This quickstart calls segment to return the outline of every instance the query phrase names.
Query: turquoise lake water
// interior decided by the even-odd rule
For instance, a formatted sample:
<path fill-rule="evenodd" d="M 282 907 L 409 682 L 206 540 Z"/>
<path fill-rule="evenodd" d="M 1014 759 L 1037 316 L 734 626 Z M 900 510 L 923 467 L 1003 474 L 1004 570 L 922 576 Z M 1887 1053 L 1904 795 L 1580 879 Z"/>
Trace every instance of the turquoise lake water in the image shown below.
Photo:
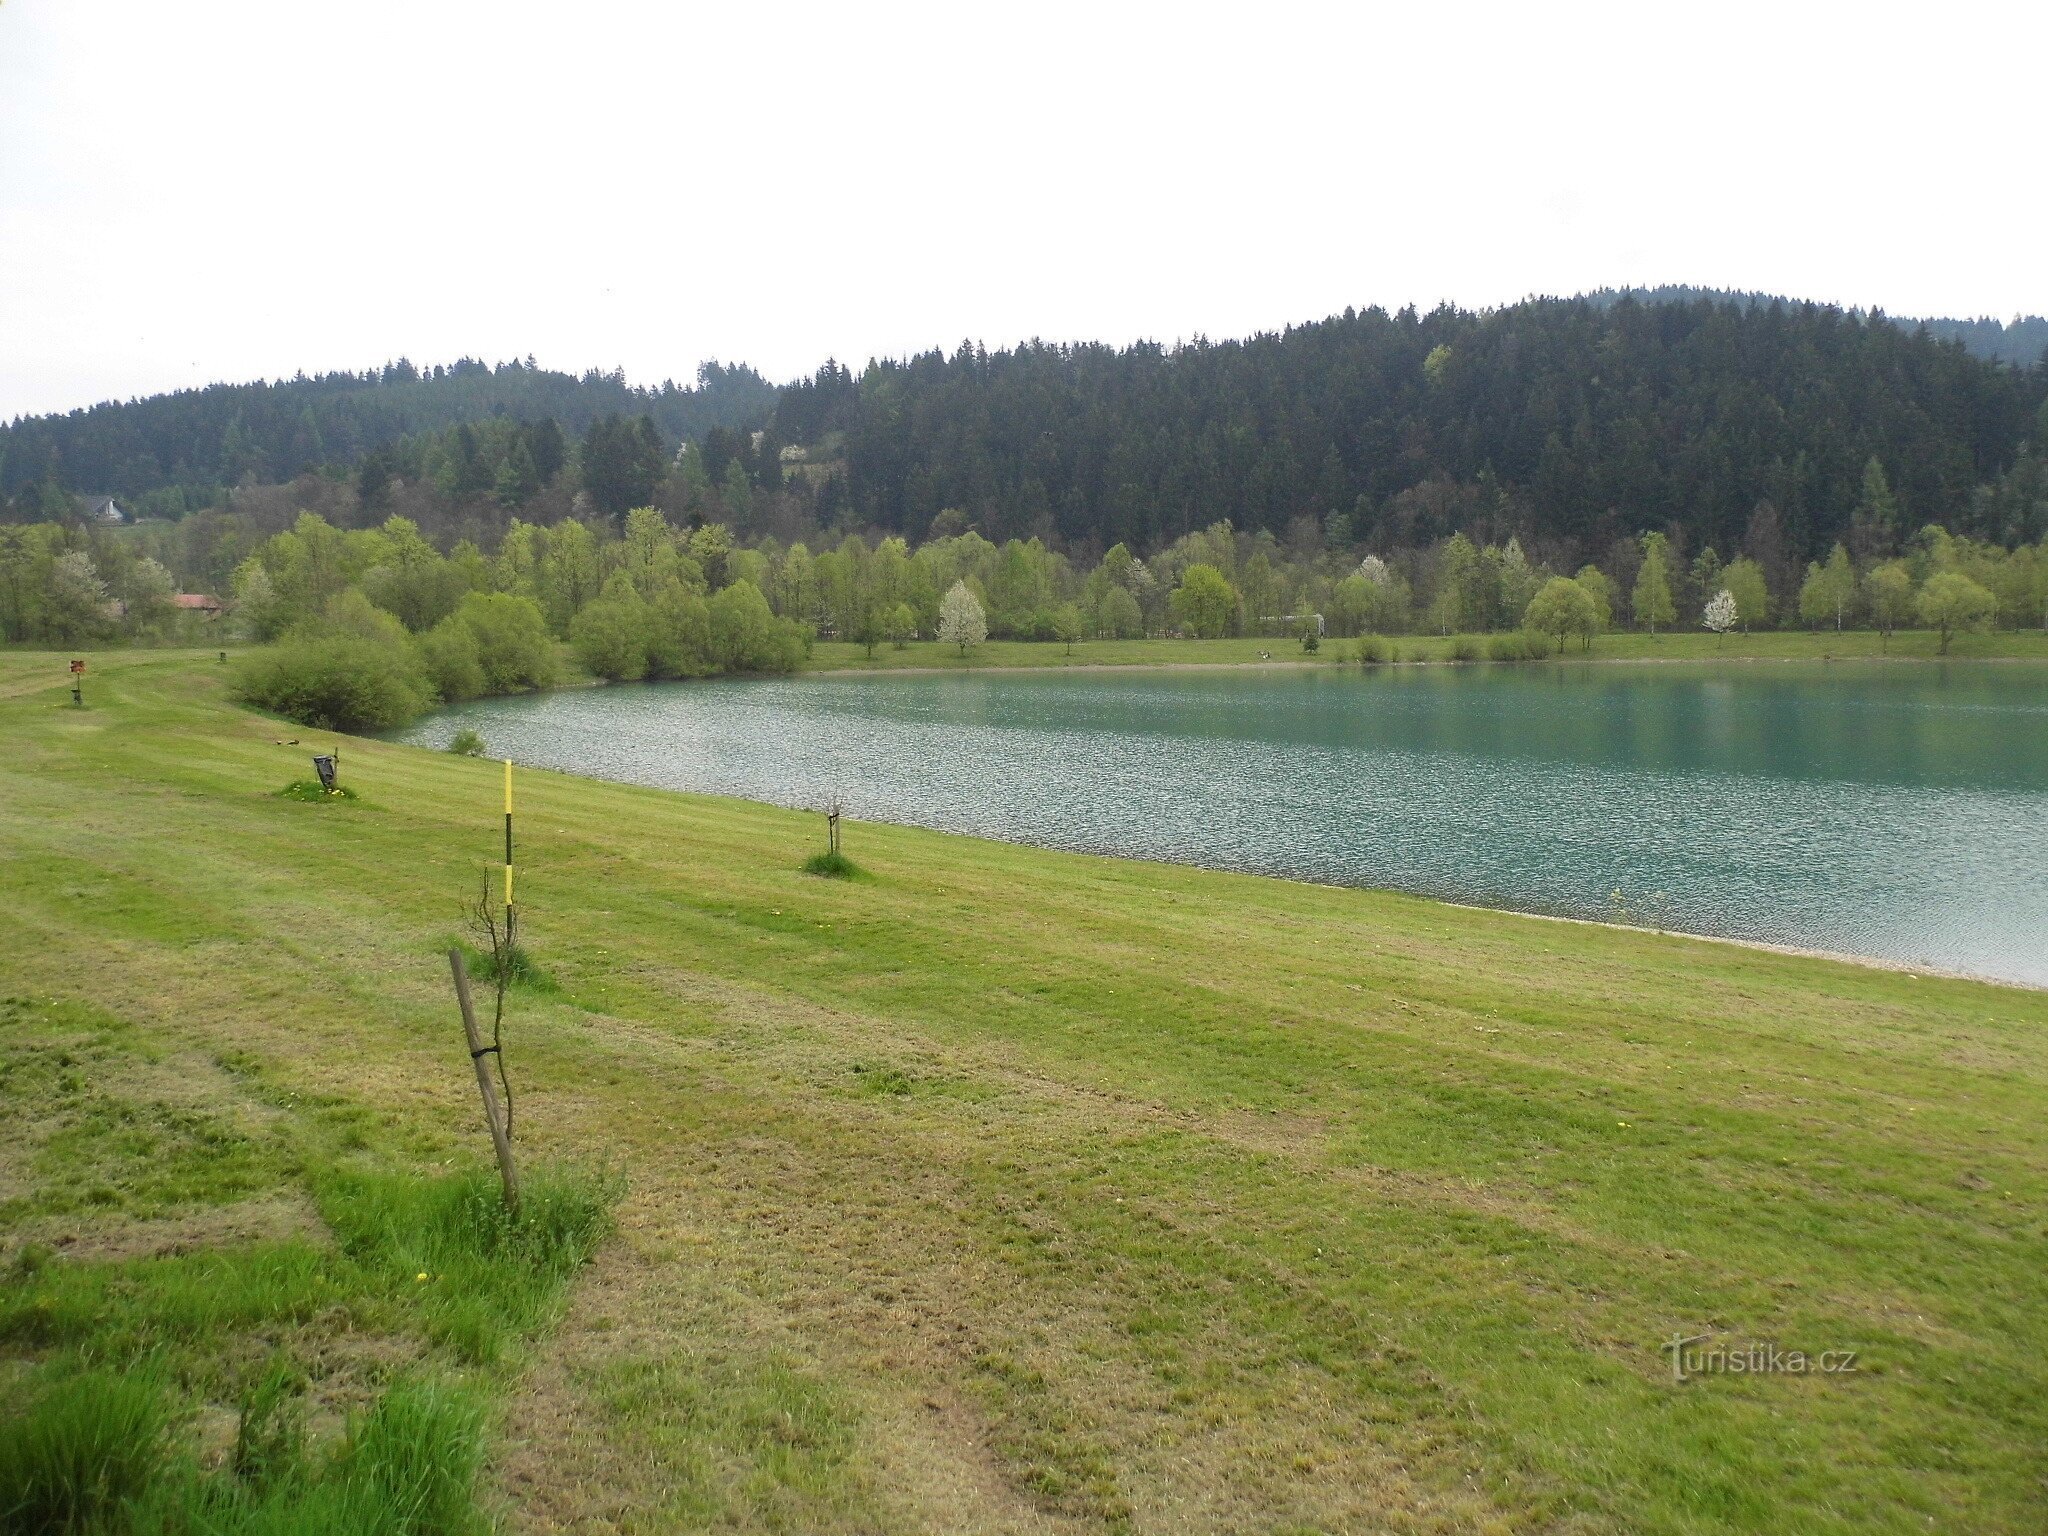
<path fill-rule="evenodd" d="M 1585 666 L 906 674 L 622 686 L 478 702 L 432 715 L 401 738 L 438 747 L 465 725 L 483 733 L 493 756 L 614 780 L 807 806 L 837 792 L 850 818 L 900 822 L 1054 847 L 1164 859 L 1341 884 L 1383 886 L 1463 901 L 1839 951 L 2048 985 L 2048 672 L 2025 664 L 1856 664 L 1851 665 Z"/>

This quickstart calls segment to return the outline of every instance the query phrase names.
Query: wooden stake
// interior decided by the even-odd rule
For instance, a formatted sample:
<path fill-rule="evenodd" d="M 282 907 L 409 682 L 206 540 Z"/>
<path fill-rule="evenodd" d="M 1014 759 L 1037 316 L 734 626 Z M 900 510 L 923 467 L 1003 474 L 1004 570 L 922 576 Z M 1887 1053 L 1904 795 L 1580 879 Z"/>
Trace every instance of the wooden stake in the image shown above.
<path fill-rule="evenodd" d="M 511 1146 L 500 1114 L 495 1086 L 483 1058 L 496 1048 L 483 1046 L 476 1021 L 463 954 L 459 947 L 449 950 L 449 959 L 464 1025 L 467 1044 L 477 1080 L 501 1175 L 507 1209 L 516 1217 L 519 1209 L 518 1183 Z"/>

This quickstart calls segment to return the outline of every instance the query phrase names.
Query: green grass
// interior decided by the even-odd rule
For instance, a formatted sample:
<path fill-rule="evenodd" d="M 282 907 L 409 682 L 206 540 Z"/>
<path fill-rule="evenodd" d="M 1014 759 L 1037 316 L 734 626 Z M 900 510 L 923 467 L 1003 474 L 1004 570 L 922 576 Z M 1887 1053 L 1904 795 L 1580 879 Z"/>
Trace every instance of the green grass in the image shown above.
<path fill-rule="evenodd" d="M 0 1411 L 0 1531 L 187 1532 L 465 1533 L 486 1528 L 474 1495 L 486 1420 L 473 1371 L 504 1366 L 520 1340 L 551 1322 L 566 1283 L 608 1229 L 613 1187 L 544 1170 L 527 1182 L 518 1219 L 507 1216 L 492 1175 L 468 1171 L 433 1178 L 338 1162 L 310 1174 L 333 1240 L 228 1245 L 114 1262 L 83 1262 L 23 1248 L 0 1292 L 0 1351 L 15 1360 L 19 1405 Z M 208 1403 L 237 1403 L 232 1449 L 213 1462 L 186 1429 Z M 364 1402 L 324 1444 L 308 1439 L 306 1399 L 318 1387 L 329 1398 Z M 378 1367 L 352 1382 L 334 1367 L 335 1350 L 373 1340 Z"/>
<path fill-rule="evenodd" d="M 210 1469 L 176 1445 L 169 1389 L 155 1370 L 116 1372 L 89 1368 L 34 1387 L 24 1405 L 0 1424 L 0 1529 L 28 1536 L 473 1536 L 491 1529 L 473 1498 L 483 1450 L 484 1415 L 470 1392 L 423 1378 L 397 1381 L 324 1453 L 309 1450 L 296 1397 L 303 1378 L 274 1364 L 240 1402 L 233 1453 L 222 1467 Z"/>
<path fill-rule="evenodd" d="M 480 982 L 495 982 L 499 968 L 504 967 L 509 985 L 541 992 L 555 991 L 554 979 L 525 946 L 517 943 L 502 945 L 496 953 L 486 951 L 467 943 L 460 943 L 465 967 L 471 978 Z"/>
<path fill-rule="evenodd" d="M 524 1180 L 518 1219 L 506 1213 L 495 1172 L 478 1171 L 436 1180 L 344 1168 L 322 1180 L 318 1198 L 324 1216 L 346 1254 L 387 1291 L 409 1294 L 429 1337 L 471 1364 L 496 1364 L 516 1338 L 546 1323 L 565 1283 L 594 1250 L 607 1228 L 614 1193 L 604 1181 L 549 1173 Z"/>
<path fill-rule="evenodd" d="M 1355 663 L 1360 649 L 1357 639 L 1328 639 L 1317 654 L 1305 654 L 1298 640 L 1282 637 L 1213 640 L 1084 641 L 1069 649 L 1056 642 L 990 641 L 961 655 L 957 647 L 921 640 L 901 649 L 881 645 L 870 658 L 862 646 L 844 642 L 818 641 L 807 666 L 812 670 L 1018 667 L 1226 665 L 1264 662 L 1311 666 Z M 1865 659 L 1876 658 L 1935 659 L 1939 640 L 1933 632 L 1901 631 L 1886 639 L 1873 631 L 1794 631 L 1732 634 L 1720 639 L 1708 633 L 1680 632 L 1654 635 L 1626 631 L 1602 635 L 1585 651 L 1574 640 L 1563 659 L 1601 661 L 1703 661 Z M 1404 662 L 1485 659 L 1499 636 L 1404 635 L 1376 638 Z M 2048 632 L 2029 630 L 1953 636 L 1950 655 L 1957 659 L 2027 659 L 2048 662 Z"/>
<path fill-rule="evenodd" d="M 318 780 L 294 780 L 278 792 L 280 798 L 304 803 L 327 804 L 356 801 L 358 797 L 352 788 L 340 784 L 332 791 L 328 791 Z"/>
<path fill-rule="evenodd" d="M 115 1525 L 125 1505 L 147 1493 L 167 1460 L 171 1427 L 163 1383 L 153 1370 L 118 1372 L 94 1368 L 33 1388 L 24 1407 L 0 1420 L 0 1528 L 23 1536 L 93 1530 Z"/>
<path fill-rule="evenodd" d="M 449 994 L 445 951 L 501 835 L 494 765 L 367 741 L 346 748 L 363 799 L 344 816 L 315 816 L 273 794 L 297 754 L 226 702 L 211 655 L 142 654 L 96 661 L 97 708 L 73 713 L 46 658 L 0 658 L 0 986 L 7 1085 L 0 1103 L 0 1401 L 51 1373 L 159 1361 L 173 1406 L 172 1464 L 214 1432 L 221 1466 L 279 1342 L 307 1376 L 308 1456 L 323 1488 L 350 1431 L 400 1381 L 462 1385 L 496 1431 L 476 1502 L 552 1528 L 788 1530 L 1069 1529 L 1709 1532 L 2035 1532 L 2048 1465 L 2046 995 L 1622 930 L 862 824 L 860 881 L 806 877 L 814 815 L 525 772 L 520 936 L 546 956 L 555 991 L 516 993 L 506 1030 L 528 1163 L 624 1169 L 617 1239 L 565 1290 L 604 1187 L 516 1241 L 492 1230 L 475 1085 Z M 1672 1378 L 1662 1341 L 1712 1330 L 1732 1342 L 1862 1352 L 1854 1375 Z M 227 1240 L 205 1222 L 294 1198 L 309 1228 Z M 138 1144 L 84 1111 L 102 1099 L 134 1107 Z M 235 1137 L 212 1185 L 198 1127 Z"/>
<path fill-rule="evenodd" d="M 802 866 L 805 873 L 826 878 L 839 879 L 851 879 L 861 872 L 858 865 L 837 850 L 814 853 L 805 859 Z"/>
<path fill-rule="evenodd" d="M 208 1060 L 92 1004 L 23 995 L 0 998 L 0 1181 L 19 1190 L 0 1209 L 0 1532 L 471 1532 L 485 1527 L 473 1490 L 483 1446 L 484 1406 L 474 1387 L 517 1367 L 527 1340 L 553 1322 L 567 1284 L 608 1230 L 617 1179 L 529 1167 L 517 1220 L 505 1212 L 495 1174 L 472 1166 L 423 1172 L 399 1145 L 374 1146 L 361 1105 L 282 1088 L 248 1055 L 224 1050 Z M 236 1407 L 232 1449 L 206 1444 L 206 1423 Z M 308 1400 L 333 1422 L 309 1436 Z M 266 1237 L 258 1217 L 297 1216 Z"/>

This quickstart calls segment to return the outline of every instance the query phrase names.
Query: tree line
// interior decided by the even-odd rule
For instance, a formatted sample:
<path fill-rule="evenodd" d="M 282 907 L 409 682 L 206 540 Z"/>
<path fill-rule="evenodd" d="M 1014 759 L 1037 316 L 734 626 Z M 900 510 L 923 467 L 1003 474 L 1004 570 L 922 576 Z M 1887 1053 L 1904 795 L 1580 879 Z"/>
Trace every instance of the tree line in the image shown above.
<path fill-rule="evenodd" d="M 1239 342 L 959 349 L 850 368 L 835 362 L 776 392 L 749 369 L 705 366 L 694 389 L 631 390 L 621 378 L 472 363 L 197 391 L 18 422 L 0 432 L 0 489 L 16 522 L 63 519 L 75 492 L 139 490 L 133 509 L 158 515 L 241 514 L 267 536 L 307 508 L 351 528 L 403 515 L 441 541 L 494 542 L 513 518 L 543 525 L 657 505 L 675 522 L 722 522 L 746 542 L 897 533 L 915 542 L 974 529 L 996 542 L 1032 537 L 1091 562 L 1113 544 L 1154 551 L 1219 521 L 1300 543 L 1305 524 L 1330 548 L 1361 546 L 1381 555 L 1438 544 L 1457 530 L 1573 569 L 1654 528 L 1691 553 L 1747 541 L 1760 504 L 1772 508 L 1787 562 L 1797 567 L 1843 542 L 1860 562 L 1889 553 L 1927 523 L 2012 548 L 2048 533 L 2041 448 L 2048 435 L 2048 363 L 2016 370 L 1878 316 L 1764 300 L 1656 302 L 1606 295 L 1586 300 L 1534 300 L 1493 311 L 1355 312 Z M 1871 522 L 1863 481 L 1874 458 L 1891 487 L 1889 521 Z"/>
<path fill-rule="evenodd" d="M 2029 369 L 2048 356 L 2048 316 L 2016 315 L 2009 322 L 1986 316 L 1968 318 L 1885 316 L 1880 310 L 1870 313 L 1909 333 L 1924 330 L 1936 340 L 1957 342 L 1974 357 Z M 1644 304 L 1694 303 L 1703 301 L 1757 307 L 1795 303 L 1784 295 L 1667 284 L 1648 288 L 1602 289 L 1586 293 L 1583 297 L 1597 304 L 1613 304 L 1626 297 Z"/>
<path fill-rule="evenodd" d="M 1295 525 L 1290 539 L 1220 521 L 1141 555 L 1121 542 L 1089 562 L 1032 537 L 994 541 L 972 529 L 925 539 L 853 534 L 818 542 L 744 537 L 724 522 L 676 522 L 657 505 L 540 525 L 514 516 L 495 540 L 438 542 L 400 514 L 369 528 L 341 528 L 309 510 L 274 534 L 221 526 L 214 512 L 155 528 L 105 529 L 75 522 L 0 528 L 0 634 L 17 644 L 167 640 L 225 633 L 283 648 L 251 668 L 265 680 L 246 695 L 281 712 L 334 725 L 390 724 L 432 704 L 552 682 L 557 645 L 566 645 L 591 674 L 613 680 L 792 670 L 819 637 L 877 647 L 925 638 L 971 645 L 987 638 L 1065 642 L 1164 636 L 1329 636 L 1525 634 L 1562 648 L 1616 629 L 1927 626 L 1942 633 L 1991 626 L 2048 628 L 2048 539 L 2011 548 L 1928 525 L 1893 545 L 1859 557 L 1845 541 L 1804 564 L 1792 556 L 1774 509 L 1763 503 L 1726 555 L 1711 546 L 1693 552 L 1659 529 L 1611 544 L 1603 559 L 1570 566 L 1473 531 L 1381 554 L 1360 543 L 1332 544 L 1314 523 Z M 182 573 L 231 561 L 219 588 L 228 611 L 219 620 L 180 611 L 172 601 Z M 1896 515 L 1881 463 L 1868 463 L 1857 518 L 1878 525 Z"/>
<path fill-rule="evenodd" d="M 1559 562 L 1597 559 L 1615 541 L 1655 528 L 1696 550 L 1737 544 L 1761 501 L 1773 505 L 1791 558 L 1804 562 L 1843 540 L 1867 558 L 1930 522 L 2011 546 L 2048 532 L 2048 505 L 2001 491 L 2029 440 L 2048 441 L 2048 364 L 2022 371 L 1977 360 L 1957 344 L 1818 305 L 1640 304 L 1625 296 L 1612 304 L 1541 299 L 1486 313 L 1365 310 L 1243 341 L 1125 347 L 1029 345 L 993 353 L 973 345 L 850 370 L 834 362 L 781 393 L 773 428 L 842 480 L 857 524 L 919 534 L 945 508 L 959 508 L 989 536 L 1153 548 L 1215 521 L 1277 533 L 1307 519 L 1332 543 L 1388 549 L 1431 544 L 1462 528 L 1549 546 Z M 1874 457 L 1889 478 L 1895 521 L 1857 529 L 1865 468 Z"/>
<path fill-rule="evenodd" d="M 538 367 L 530 358 L 491 365 L 468 358 L 422 369 L 403 359 L 358 374 L 344 371 L 272 382 L 213 386 L 18 420 L 0 426 L 0 498 L 21 522 L 55 514 L 66 493 L 124 497 L 143 514 L 174 517 L 220 502 L 233 486 L 287 482 L 305 473 L 339 480 L 403 440 L 466 424 L 479 428 L 503 418 L 532 421 L 550 418 L 574 436 L 602 417 L 644 418 L 669 437 L 697 438 L 715 428 L 759 428 L 772 410 L 776 391 L 751 368 L 706 362 L 692 385 L 630 386 L 620 373 L 587 372 L 579 377 Z M 534 490 L 551 476 L 537 473 Z"/>

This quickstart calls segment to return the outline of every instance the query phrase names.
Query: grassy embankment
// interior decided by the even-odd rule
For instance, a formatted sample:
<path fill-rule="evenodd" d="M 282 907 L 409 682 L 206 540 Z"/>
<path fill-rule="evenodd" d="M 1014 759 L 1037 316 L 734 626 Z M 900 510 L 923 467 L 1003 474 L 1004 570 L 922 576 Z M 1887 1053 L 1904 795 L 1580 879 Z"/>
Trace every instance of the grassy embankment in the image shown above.
<path fill-rule="evenodd" d="M 1330 664 L 1355 660 L 1358 640 L 1326 639 L 1318 653 L 1306 654 L 1297 640 L 1267 637 L 1218 640 L 1081 641 L 1070 649 L 1052 642 L 990 641 L 961 655 L 957 647 L 921 640 L 900 649 L 884 644 L 870 657 L 861 645 L 823 640 L 814 646 L 808 669 L 1048 667 L 1121 665 L 1215 665 L 1257 663 L 1265 652 L 1273 663 Z M 1873 659 L 1932 659 L 1938 657 L 1938 636 L 1930 631 L 1901 631 L 1886 640 L 1874 631 L 1814 632 L 1800 630 L 1733 634 L 1719 640 L 1711 634 L 1685 632 L 1653 636 L 1631 632 L 1601 635 L 1587 651 L 1572 641 L 1561 659 L 1594 662 Z M 1953 636 L 1949 654 L 1952 659 L 2048 659 L 2048 632 L 2028 630 Z M 1406 662 L 1447 660 L 1461 643 L 1483 659 L 1494 636 L 1383 636 L 1380 643 Z"/>
<path fill-rule="evenodd" d="M 1123 641 L 1087 640 L 1068 647 L 1056 642 L 988 641 L 962 654 L 956 646 L 921 639 L 899 648 L 883 642 L 870 657 L 865 647 L 848 641 L 816 641 L 804 670 L 1028 668 L 1268 664 L 1356 664 L 1359 640 L 1329 638 L 1316 654 L 1305 653 L 1298 640 L 1272 636 L 1215 640 L 1157 638 Z M 1901 659 L 1939 659 L 1938 635 L 1931 631 L 1899 631 L 1887 639 L 1874 631 L 1818 632 L 1798 630 L 1715 636 L 1700 631 L 1652 635 L 1624 631 L 1601 635 L 1589 650 L 1572 641 L 1560 659 L 1591 662 Z M 2048 630 L 2017 630 L 1952 636 L 1950 659 L 2048 660 Z M 1482 659 L 1495 635 L 1408 635 L 1379 637 L 1379 643 L 1403 662 L 1443 662 L 1460 646 Z M 558 660 L 564 682 L 589 682 L 568 645 L 558 646 Z M 119 655 L 134 648 L 112 643 L 82 645 L 66 655 Z M 50 653 L 0 645 L 0 656 L 33 657 Z M 232 655 L 249 648 L 239 641 L 219 640 Z"/>
<path fill-rule="evenodd" d="M 615 1156 L 630 1181 L 615 1237 L 573 1284 L 561 1326 L 524 1344 L 546 1307 L 493 1310 L 470 1347 L 403 1244 L 364 1234 L 344 1171 L 360 1162 L 406 1179 L 485 1155 L 441 953 L 499 840 L 496 765 L 362 741 L 343 751 L 353 804 L 279 799 L 319 737 L 232 710 L 209 658 L 108 656 L 75 713 L 51 657 L 0 657 L 0 985 L 8 1069 L 0 1150 L 0 1246 L 54 1248 L 0 1279 L 4 1400 L 28 1369 L 62 1374 L 88 1350 L 117 1368 L 149 1348 L 195 1417 L 186 1440 L 229 1454 L 234 1384 L 285 1350 L 316 1420 L 391 1378 L 436 1371 L 494 1406 L 485 1493 L 532 1529 L 1564 1531 L 1632 1533 L 2038 1531 L 2048 1464 L 2046 994 L 1238 876 L 1045 852 L 878 825 L 847 829 L 857 880 L 805 877 L 820 821 L 760 806 L 523 774 L 524 934 L 556 985 L 518 995 L 508 1038 L 525 1157 L 574 1165 Z M 1712 1330 L 1789 1349 L 1861 1351 L 1854 1375 L 1672 1378 L 1662 1341 Z M 200 1271 L 264 1274 L 280 1244 L 333 1287 L 244 1286 L 182 1313 L 168 1301 Z"/>

